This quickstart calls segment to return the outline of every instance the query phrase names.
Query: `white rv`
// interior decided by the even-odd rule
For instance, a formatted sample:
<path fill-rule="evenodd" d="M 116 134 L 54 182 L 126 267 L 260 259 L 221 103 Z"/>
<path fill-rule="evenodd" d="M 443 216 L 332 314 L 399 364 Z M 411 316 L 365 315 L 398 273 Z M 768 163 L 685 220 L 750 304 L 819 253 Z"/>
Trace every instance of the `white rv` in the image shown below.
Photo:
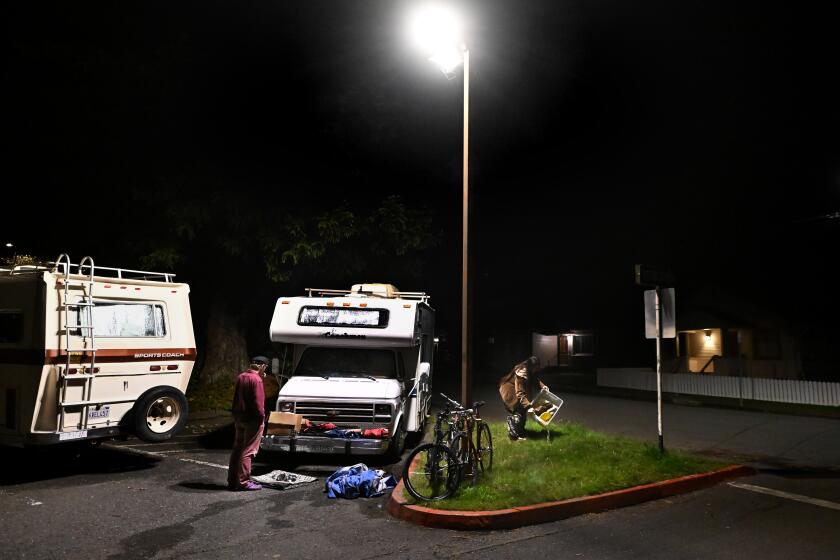
<path fill-rule="evenodd" d="M 349 290 L 308 290 L 308 296 L 280 298 L 277 302 L 270 328 L 270 340 L 293 344 L 293 367 L 287 382 L 280 389 L 276 407 L 277 411 L 297 413 L 314 423 L 332 423 L 341 428 L 388 428 L 390 437 L 383 439 L 346 439 L 312 435 L 267 435 L 262 438 L 261 448 L 274 451 L 351 454 L 390 454 L 396 458 L 404 449 L 406 433 L 422 431 L 429 410 L 435 346 L 434 330 L 435 312 L 428 304 L 428 295 L 417 292 L 399 292 L 394 286 L 386 284 L 356 284 Z"/>
<path fill-rule="evenodd" d="M 173 282 L 174 275 L 95 266 L 89 257 L 74 265 L 66 254 L 48 266 L 22 266 L 0 271 L 0 443 L 19 446 L 105 438 L 133 434 L 147 442 L 167 441 L 185 424 L 188 405 L 184 396 L 196 355 L 187 284 Z"/>

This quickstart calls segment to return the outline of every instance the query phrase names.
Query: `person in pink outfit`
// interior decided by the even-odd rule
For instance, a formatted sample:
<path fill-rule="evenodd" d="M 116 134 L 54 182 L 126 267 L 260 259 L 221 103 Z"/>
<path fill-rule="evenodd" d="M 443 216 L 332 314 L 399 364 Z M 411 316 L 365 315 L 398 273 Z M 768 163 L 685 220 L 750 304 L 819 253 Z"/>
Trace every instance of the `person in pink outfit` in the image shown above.
<path fill-rule="evenodd" d="M 258 452 L 265 420 L 265 398 L 263 380 L 268 361 L 262 357 L 252 358 L 250 368 L 238 375 L 232 406 L 235 429 L 235 438 L 230 460 L 228 474 L 228 489 L 233 491 L 244 490 L 261 490 L 261 485 L 250 481 L 252 459 Z"/>

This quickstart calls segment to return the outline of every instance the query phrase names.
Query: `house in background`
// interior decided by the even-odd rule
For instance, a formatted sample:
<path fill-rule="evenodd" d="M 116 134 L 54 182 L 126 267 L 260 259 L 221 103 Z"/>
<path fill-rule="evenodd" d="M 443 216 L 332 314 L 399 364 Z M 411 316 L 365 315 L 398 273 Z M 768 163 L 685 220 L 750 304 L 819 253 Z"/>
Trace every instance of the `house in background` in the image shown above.
<path fill-rule="evenodd" d="M 539 357 L 542 365 L 556 370 L 580 373 L 595 373 L 596 339 L 594 331 L 573 329 L 554 331 L 554 329 L 536 331 L 532 329 L 510 329 L 484 334 L 476 343 L 476 378 L 494 378 L 501 377 L 514 365 L 532 355 Z"/>
<path fill-rule="evenodd" d="M 673 373 L 692 373 L 750 377 L 799 379 L 803 378 L 803 373 L 800 340 L 782 319 L 765 310 L 756 308 L 741 300 L 718 301 L 709 303 L 689 302 L 685 307 L 677 309 L 677 337 L 669 359 L 663 364 L 664 370 Z"/>
<path fill-rule="evenodd" d="M 554 334 L 546 334 L 539 332 L 532 332 L 532 354 L 539 358 L 543 366 L 557 368 L 564 370 L 578 372 L 594 372 L 596 368 L 595 360 L 596 346 L 596 338 L 593 330 L 568 330 Z"/>

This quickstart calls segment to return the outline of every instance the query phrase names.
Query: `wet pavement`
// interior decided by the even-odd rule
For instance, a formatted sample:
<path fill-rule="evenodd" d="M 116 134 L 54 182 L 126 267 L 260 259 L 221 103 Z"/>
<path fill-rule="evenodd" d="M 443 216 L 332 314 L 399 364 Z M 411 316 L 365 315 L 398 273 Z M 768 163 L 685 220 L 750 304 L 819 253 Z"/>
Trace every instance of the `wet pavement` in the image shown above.
<path fill-rule="evenodd" d="M 509 531 L 462 533 L 418 527 L 391 518 L 385 511 L 385 499 L 327 500 L 322 481 L 339 466 L 364 460 L 310 456 L 291 461 L 259 455 L 253 469 L 256 474 L 280 467 L 318 476 L 317 482 L 286 490 L 265 489 L 257 492 L 226 492 L 226 467 L 233 432 L 228 415 L 194 415 L 183 433 L 165 444 L 146 444 L 135 439 L 84 449 L 54 449 L 35 451 L 3 449 L 0 473 L 0 540 L 4 558 L 223 558 L 240 557 L 293 559 L 440 558 L 480 557 L 623 558 L 641 556 L 652 558 L 739 558 L 747 555 L 768 558 L 833 558 L 840 544 L 840 472 L 827 466 L 768 466 L 758 475 L 697 492 L 619 510 Z M 622 402 L 602 401 L 604 409 L 615 413 L 596 415 L 591 400 L 582 409 L 593 415 L 588 422 L 610 424 L 603 417 L 613 417 L 627 431 L 634 430 L 630 412 L 621 412 Z M 371 462 L 367 464 L 398 473 L 401 465 Z M 583 399 L 565 395 L 568 406 Z"/>

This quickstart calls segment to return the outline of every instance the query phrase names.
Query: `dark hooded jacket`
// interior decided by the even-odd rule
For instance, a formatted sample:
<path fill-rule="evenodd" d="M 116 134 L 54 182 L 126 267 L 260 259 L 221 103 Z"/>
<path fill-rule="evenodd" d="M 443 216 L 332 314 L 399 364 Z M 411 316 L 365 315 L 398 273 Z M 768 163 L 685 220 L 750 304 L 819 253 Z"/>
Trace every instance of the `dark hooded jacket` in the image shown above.
<path fill-rule="evenodd" d="M 512 414 L 520 405 L 526 409 L 531 406 L 530 396 L 534 394 L 538 389 L 546 387 L 542 380 L 538 379 L 534 373 L 530 371 L 530 361 L 526 360 L 514 366 L 499 382 L 499 392 L 506 409 Z"/>

